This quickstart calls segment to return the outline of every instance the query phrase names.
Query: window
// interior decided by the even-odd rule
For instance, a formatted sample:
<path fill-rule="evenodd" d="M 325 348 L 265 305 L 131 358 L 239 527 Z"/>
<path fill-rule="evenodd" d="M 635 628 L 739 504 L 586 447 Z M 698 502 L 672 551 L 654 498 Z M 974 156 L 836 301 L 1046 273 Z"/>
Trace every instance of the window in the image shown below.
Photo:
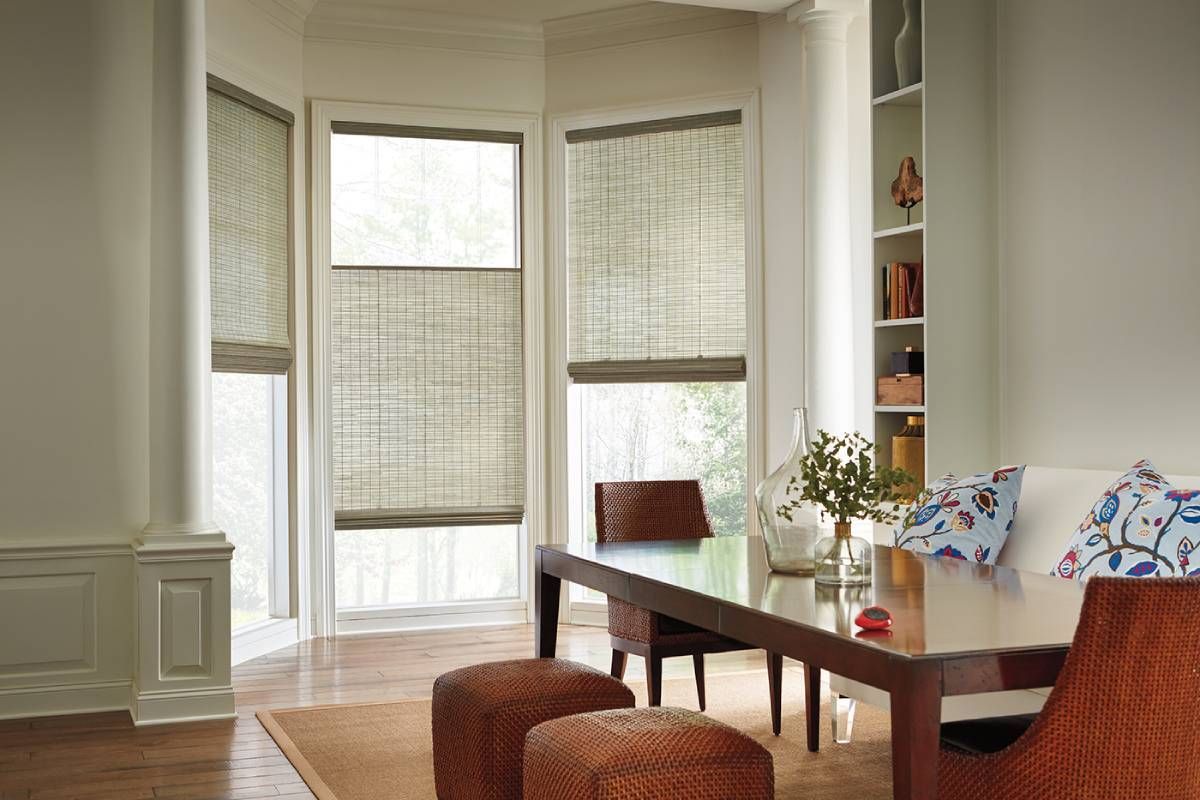
<path fill-rule="evenodd" d="M 336 591 L 338 608 L 422 606 L 523 597 L 521 573 L 525 489 L 520 216 L 520 134 L 334 122 L 331 142 L 332 378 Z"/>
<path fill-rule="evenodd" d="M 236 549 L 231 566 L 231 604 L 234 628 L 288 614 L 286 574 L 275 577 L 276 567 L 287 565 L 286 377 L 255 374 L 215 373 L 212 380 L 214 520 Z"/>
<path fill-rule="evenodd" d="M 568 394 L 571 539 L 594 539 L 594 484 L 601 481 L 678 478 L 699 478 L 717 535 L 745 534 L 748 520 L 745 363 L 746 345 L 745 289 L 744 150 L 740 111 L 567 131 L 568 372 L 573 382 Z"/>
<path fill-rule="evenodd" d="M 288 426 L 288 374 L 293 360 L 289 316 L 291 266 L 289 180 L 291 114 L 210 75 L 208 97 L 208 131 L 211 309 L 214 518 L 235 548 L 231 569 L 231 607 L 233 628 L 290 615 Z"/>

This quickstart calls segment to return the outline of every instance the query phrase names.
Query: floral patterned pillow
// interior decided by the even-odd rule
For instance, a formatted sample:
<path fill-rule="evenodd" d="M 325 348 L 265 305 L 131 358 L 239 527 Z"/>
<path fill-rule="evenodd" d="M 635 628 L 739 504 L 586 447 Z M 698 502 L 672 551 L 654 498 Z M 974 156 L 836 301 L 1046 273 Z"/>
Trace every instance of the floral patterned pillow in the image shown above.
<path fill-rule="evenodd" d="M 1192 562 L 1193 551 L 1200 542 L 1200 489 L 1177 490 L 1161 476 L 1149 461 L 1141 460 L 1106 490 L 1086 517 L 1051 573 L 1062 577 L 1084 580 L 1095 575 L 1141 577 L 1200 576 L 1200 552 Z"/>
<path fill-rule="evenodd" d="M 961 479 L 949 474 L 927 487 L 905 514 L 895 531 L 895 546 L 923 554 L 953 558 L 987 564 L 995 564 L 1015 520 L 1025 466 L 1011 466 Z"/>

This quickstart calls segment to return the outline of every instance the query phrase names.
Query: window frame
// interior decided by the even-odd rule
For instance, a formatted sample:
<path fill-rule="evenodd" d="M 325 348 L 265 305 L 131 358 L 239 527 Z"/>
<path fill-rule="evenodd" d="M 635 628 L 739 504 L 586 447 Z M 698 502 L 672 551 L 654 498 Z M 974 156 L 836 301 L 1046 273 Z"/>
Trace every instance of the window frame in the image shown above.
<path fill-rule="evenodd" d="M 270 619 L 233 630 L 231 646 L 232 662 L 237 664 L 312 636 L 310 593 L 300 588 L 308 582 L 310 565 L 309 550 L 313 504 L 311 500 L 311 446 L 307 432 L 310 417 L 309 322 L 309 291 L 297 267 L 308 260 L 307 232 L 301 214 L 307 207 L 306 161 L 299 156 L 306 151 L 305 100 L 301 93 L 284 88 L 214 53 L 208 53 L 207 74 L 241 94 L 291 114 L 294 123 L 288 126 L 288 322 L 293 361 L 285 376 L 280 374 L 273 382 L 274 428 L 274 535 L 270 581 Z"/>
<path fill-rule="evenodd" d="M 532 546 L 546 540 L 544 516 L 544 401 L 543 380 L 544 302 L 542 252 L 542 161 L 541 116 L 537 114 L 457 110 L 440 108 L 331 101 L 311 101 L 312 260 L 313 440 L 314 522 L 311 585 L 315 632 L 319 637 L 366 630 L 394 630 L 474 624 L 532 622 Z M 523 136 L 517 240 L 522 250 L 522 345 L 526 463 L 526 515 L 519 529 L 519 600 L 469 601 L 429 606 L 391 606 L 382 608 L 337 610 L 335 585 L 335 534 L 332 484 L 331 283 L 331 137 L 334 122 L 519 133 Z"/>
<path fill-rule="evenodd" d="M 549 461 L 552 505 L 549 530 L 554 531 L 554 543 L 567 544 L 578 501 L 573 503 L 570 482 L 583 480 L 579 465 L 573 466 L 570 456 L 571 438 L 581 433 L 579 409 L 570 408 L 571 380 L 567 373 L 568 338 L 568 262 L 567 131 L 639 123 L 665 119 L 739 110 L 743 133 L 746 270 L 746 426 L 747 479 L 746 514 L 748 535 L 760 535 L 753 512 L 753 490 L 766 474 L 763 409 L 765 401 L 761 371 L 763 360 L 763 269 L 761 215 L 760 93 L 754 90 L 593 111 L 552 116 L 548 165 L 550 172 L 550 209 L 548 294 L 550 299 L 550 329 L 547 343 L 550 392 L 549 405 L 550 444 Z M 604 603 L 575 598 L 575 592 L 568 592 L 560 612 L 561 621 L 585 624 L 605 624 Z"/>

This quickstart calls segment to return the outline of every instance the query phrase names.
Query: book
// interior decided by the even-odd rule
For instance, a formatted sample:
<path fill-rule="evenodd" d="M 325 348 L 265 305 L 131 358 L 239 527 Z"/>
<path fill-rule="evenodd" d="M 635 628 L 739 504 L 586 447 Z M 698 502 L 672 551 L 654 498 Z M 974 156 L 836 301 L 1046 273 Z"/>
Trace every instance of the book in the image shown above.
<path fill-rule="evenodd" d="M 906 318 L 910 316 L 910 265 L 901 263 L 897 264 L 899 299 L 898 318 Z"/>
<path fill-rule="evenodd" d="M 910 284 L 908 294 L 908 316 L 919 317 L 924 315 L 923 290 L 923 262 L 906 265 L 911 273 Z"/>
<path fill-rule="evenodd" d="M 891 319 L 890 312 L 890 302 L 891 298 L 889 280 L 889 265 L 884 264 L 881 269 L 881 281 L 880 285 L 882 302 L 881 315 L 881 320 L 887 320 Z"/>
<path fill-rule="evenodd" d="M 889 319 L 901 319 L 901 311 L 899 280 L 899 263 L 893 262 L 888 265 L 889 307 Z"/>

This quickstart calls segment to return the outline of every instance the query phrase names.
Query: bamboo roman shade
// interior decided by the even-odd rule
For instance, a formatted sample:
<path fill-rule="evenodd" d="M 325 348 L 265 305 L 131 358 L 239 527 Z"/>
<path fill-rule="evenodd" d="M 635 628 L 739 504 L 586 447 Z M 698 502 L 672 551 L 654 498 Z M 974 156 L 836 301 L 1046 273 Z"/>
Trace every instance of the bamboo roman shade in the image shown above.
<path fill-rule="evenodd" d="M 212 367 L 216 371 L 285 374 L 293 361 L 289 331 L 289 128 L 293 122 L 289 113 L 210 76 L 208 96 L 208 135 Z"/>
<path fill-rule="evenodd" d="M 518 245 L 520 134 L 512 132 L 333 122 L 331 152 L 331 223 L 341 244 L 332 250 L 331 301 L 331 362 L 335 528 L 342 530 L 521 524 L 524 517 L 525 481 L 522 280 Z"/>
<path fill-rule="evenodd" d="M 525 498 L 521 324 L 521 271 L 514 269 L 335 267 L 332 278 L 332 366 L 334 441 L 334 495 L 338 529 L 520 523 Z"/>
<path fill-rule="evenodd" d="M 734 111 L 567 132 L 569 318 L 568 371 L 575 382 L 699 381 L 744 379 L 746 342 L 743 130 L 740 112 Z"/>

